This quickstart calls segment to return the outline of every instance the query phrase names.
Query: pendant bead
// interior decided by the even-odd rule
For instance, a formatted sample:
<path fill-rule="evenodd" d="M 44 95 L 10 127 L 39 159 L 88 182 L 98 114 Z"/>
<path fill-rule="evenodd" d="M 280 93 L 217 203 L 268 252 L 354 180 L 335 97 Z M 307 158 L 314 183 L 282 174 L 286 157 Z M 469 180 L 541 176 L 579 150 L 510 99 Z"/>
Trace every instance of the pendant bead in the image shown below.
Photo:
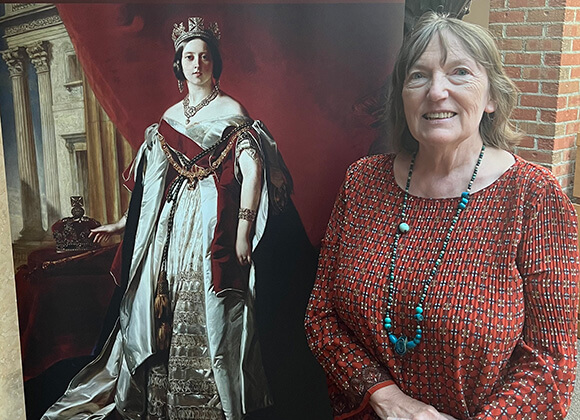
<path fill-rule="evenodd" d="M 427 279 L 423 284 L 423 288 L 419 298 L 419 302 L 415 308 L 415 312 L 414 317 L 417 324 L 415 335 L 412 339 L 402 335 L 398 337 L 391 331 L 393 324 L 390 316 L 386 315 L 383 321 L 383 325 L 386 330 L 389 341 L 394 348 L 396 354 L 402 356 L 409 350 L 414 348 L 420 344 L 422 337 L 422 331 L 420 324 L 424 319 L 424 313 L 423 304 L 426 298 L 428 289 L 430 284 L 436 276 L 442 263 L 454 229 L 459 219 L 461 213 L 466 207 L 469 201 L 471 188 L 475 180 L 484 155 L 485 145 L 482 145 L 472 176 L 468 184 L 466 191 L 462 192 L 455 215 L 450 222 L 447 234 L 443 239 L 441 248 Z M 388 279 L 389 281 L 386 314 L 392 314 L 393 297 L 398 245 L 400 234 L 407 233 L 410 229 L 409 225 L 402 221 L 398 226 L 398 232 L 395 234 L 391 256 Z M 407 209 L 407 200 L 409 195 L 409 191 L 416 155 L 416 153 L 412 158 L 409 168 L 408 176 L 403 198 L 403 202 L 401 212 L 401 219 L 405 221 Z"/>

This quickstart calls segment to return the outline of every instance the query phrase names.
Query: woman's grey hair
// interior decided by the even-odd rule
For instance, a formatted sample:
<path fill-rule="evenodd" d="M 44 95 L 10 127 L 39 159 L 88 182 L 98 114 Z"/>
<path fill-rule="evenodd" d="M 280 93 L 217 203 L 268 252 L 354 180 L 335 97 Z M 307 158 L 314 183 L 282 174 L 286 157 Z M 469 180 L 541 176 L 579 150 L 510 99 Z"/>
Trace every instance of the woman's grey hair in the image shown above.
<path fill-rule="evenodd" d="M 402 95 L 403 88 L 409 70 L 422 55 L 433 38 L 438 36 L 442 46 L 444 58 L 449 50 L 449 40 L 446 35 L 452 35 L 462 44 L 466 51 L 487 73 L 491 98 L 496 106 L 495 113 L 484 113 L 479 128 L 484 144 L 506 150 L 511 150 L 522 136 L 513 130 L 509 118 L 517 102 L 518 89 L 510 78 L 506 74 L 501 61 L 501 57 L 492 35 L 485 29 L 475 24 L 469 23 L 432 12 L 423 15 L 411 32 L 405 37 L 393 70 L 392 79 L 392 88 L 388 104 L 390 116 L 394 133 L 394 150 L 412 152 L 417 149 L 418 143 L 412 136 L 408 128 L 405 116 Z"/>

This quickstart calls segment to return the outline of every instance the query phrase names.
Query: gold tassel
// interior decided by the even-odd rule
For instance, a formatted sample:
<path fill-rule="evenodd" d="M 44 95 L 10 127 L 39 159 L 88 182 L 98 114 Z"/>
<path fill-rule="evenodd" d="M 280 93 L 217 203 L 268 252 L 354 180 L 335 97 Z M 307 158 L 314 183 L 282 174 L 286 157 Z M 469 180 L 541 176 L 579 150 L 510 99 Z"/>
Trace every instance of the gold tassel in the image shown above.
<path fill-rule="evenodd" d="M 156 334 L 156 340 L 157 348 L 160 352 L 169 348 L 171 337 L 171 309 L 169 296 L 168 283 L 166 279 L 166 274 L 165 270 L 162 270 L 158 279 L 156 295 L 154 301 L 154 317 L 155 315 L 157 329 Z"/>
<path fill-rule="evenodd" d="M 156 319 L 164 320 L 166 318 L 170 317 L 171 311 L 169 296 L 168 283 L 166 277 L 166 273 L 164 269 L 160 273 L 157 284 L 157 289 L 155 298 L 154 303 L 154 314 Z"/>
<path fill-rule="evenodd" d="M 164 294 L 157 294 L 154 301 L 154 313 L 156 319 L 163 319 L 169 316 L 170 312 L 170 304 L 168 295 Z"/>
<path fill-rule="evenodd" d="M 156 340 L 157 347 L 158 351 L 163 351 L 168 349 L 170 344 L 171 334 L 171 325 L 167 322 L 162 322 L 158 328 Z"/>

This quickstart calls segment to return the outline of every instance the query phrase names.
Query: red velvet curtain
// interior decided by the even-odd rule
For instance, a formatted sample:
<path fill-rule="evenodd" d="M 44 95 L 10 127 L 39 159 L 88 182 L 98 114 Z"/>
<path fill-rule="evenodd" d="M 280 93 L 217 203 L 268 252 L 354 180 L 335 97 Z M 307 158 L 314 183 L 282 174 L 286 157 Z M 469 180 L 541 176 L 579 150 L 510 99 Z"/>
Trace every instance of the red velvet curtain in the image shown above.
<path fill-rule="evenodd" d="M 349 164 L 366 153 L 378 134 L 368 126 L 369 119 L 356 114 L 352 108 L 365 96 L 379 89 L 392 69 L 396 52 L 401 42 L 404 7 L 403 0 L 387 3 L 305 4 L 139 4 L 58 4 L 58 10 L 69 32 L 88 79 L 104 109 L 133 147 L 139 147 L 146 127 L 159 120 L 165 109 L 181 99 L 172 70 L 173 46 L 171 34 L 174 23 L 185 21 L 191 16 L 202 16 L 209 22 L 217 21 L 222 32 L 221 49 L 224 65 L 221 84 L 223 90 L 244 104 L 252 117 L 263 121 L 272 133 L 294 178 L 295 192 L 293 199 L 312 243 L 317 245 L 322 237 L 335 196 Z"/>

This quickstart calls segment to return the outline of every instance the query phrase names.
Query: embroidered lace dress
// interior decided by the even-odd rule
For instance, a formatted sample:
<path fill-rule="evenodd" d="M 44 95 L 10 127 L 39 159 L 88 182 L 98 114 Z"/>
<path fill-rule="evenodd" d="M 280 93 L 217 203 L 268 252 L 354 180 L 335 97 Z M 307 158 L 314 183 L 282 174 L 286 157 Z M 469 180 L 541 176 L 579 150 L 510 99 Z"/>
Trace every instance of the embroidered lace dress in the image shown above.
<path fill-rule="evenodd" d="M 191 185 L 184 181 L 178 193 L 172 233 L 170 235 L 167 262 L 167 273 L 173 309 L 172 337 L 167 360 L 163 360 L 165 355 L 160 353 L 159 362 L 150 369 L 148 383 L 148 415 L 151 420 L 225 420 L 224 411 L 228 413 L 228 418 L 240 418 L 232 404 L 240 396 L 230 395 L 236 387 L 222 387 L 221 392 L 227 404 L 223 408 L 214 377 L 208 340 L 206 299 L 212 309 L 210 313 L 215 315 L 215 308 L 222 308 L 222 301 L 227 302 L 228 313 L 219 312 L 218 317 L 229 317 L 228 325 L 224 325 L 234 336 L 222 331 L 221 337 L 228 337 L 228 350 L 223 359 L 225 371 L 237 370 L 236 363 L 240 356 L 238 344 L 241 340 L 244 301 L 242 293 L 232 292 L 230 296 L 222 298 L 215 296 L 211 276 L 204 276 L 203 261 L 204 248 L 203 241 L 202 195 L 198 184 Z M 205 149 L 214 145 L 216 140 L 206 134 L 214 129 L 215 121 L 197 123 L 186 129 L 173 120 L 167 120 L 172 126 L 194 141 L 206 141 L 199 146 Z M 257 165 L 262 165 L 259 147 L 250 137 L 243 137 L 234 144 L 236 160 L 243 151 L 250 153 Z M 172 203 L 165 202 L 161 215 L 162 220 L 168 219 Z M 186 156 L 176 152 L 184 165 L 190 161 Z M 164 238 L 158 238 L 155 242 L 162 242 Z"/>

